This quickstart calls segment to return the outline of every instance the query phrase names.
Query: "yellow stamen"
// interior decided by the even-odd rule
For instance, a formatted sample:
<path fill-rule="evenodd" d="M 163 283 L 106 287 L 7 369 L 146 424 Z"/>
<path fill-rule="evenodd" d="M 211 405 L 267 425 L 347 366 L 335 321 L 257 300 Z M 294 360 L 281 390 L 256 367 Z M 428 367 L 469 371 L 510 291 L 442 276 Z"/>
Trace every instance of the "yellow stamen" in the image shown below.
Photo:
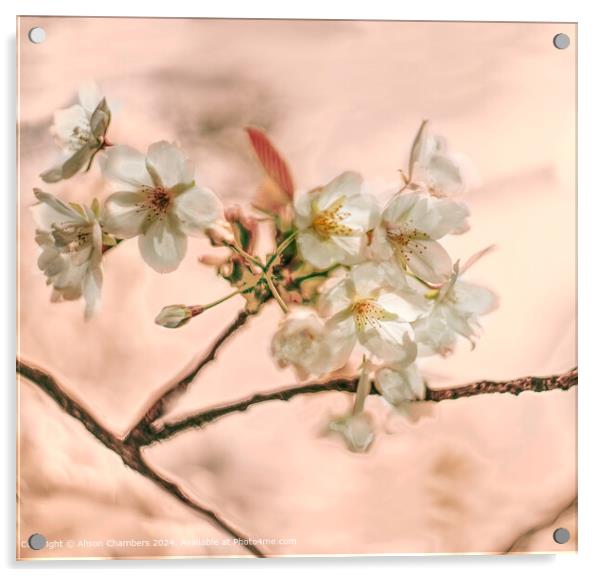
<path fill-rule="evenodd" d="M 343 220 L 348 217 L 350 213 L 341 211 L 345 201 L 345 196 L 342 196 L 337 199 L 329 206 L 324 210 L 320 211 L 317 209 L 316 202 L 312 203 L 312 211 L 313 215 L 312 226 L 319 236 L 328 240 L 331 236 L 352 236 L 354 232 L 353 228 L 343 224 Z"/>
<path fill-rule="evenodd" d="M 376 328 L 381 325 L 381 321 L 396 319 L 396 315 L 387 311 L 382 307 L 372 298 L 367 298 L 356 301 L 352 306 L 352 312 L 358 331 L 364 331 L 368 325 L 369 326 Z"/>

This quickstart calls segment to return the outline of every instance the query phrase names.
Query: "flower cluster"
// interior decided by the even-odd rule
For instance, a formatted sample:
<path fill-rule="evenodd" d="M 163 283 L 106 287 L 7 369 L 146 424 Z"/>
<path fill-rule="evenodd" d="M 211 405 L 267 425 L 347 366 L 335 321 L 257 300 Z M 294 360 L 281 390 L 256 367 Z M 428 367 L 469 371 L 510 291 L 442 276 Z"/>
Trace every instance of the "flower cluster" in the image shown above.
<path fill-rule="evenodd" d="M 80 103 L 55 113 L 53 131 L 63 150 L 64 159 L 56 166 L 39 175 L 46 183 L 57 183 L 89 170 L 93 160 L 98 153 L 103 176 L 115 183 L 116 190 L 101 205 L 96 198 L 89 206 L 63 202 L 50 193 L 35 188 L 34 217 L 37 225 L 36 240 L 43 250 L 37 262 L 53 289 L 53 300 L 70 300 L 85 297 L 87 318 L 92 314 L 99 300 L 102 282 L 102 260 L 105 253 L 124 239 L 137 237 L 142 259 L 157 272 L 164 273 L 174 271 L 185 256 L 188 236 L 202 234 L 217 222 L 222 213 L 221 203 L 212 191 L 195 183 L 193 165 L 177 146 L 164 141 L 152 144 L 145 154 L 127 146 L 110 144 L 106 137 L 111 115 L 106 99 L 100 96 L 96 86 L 80 90 Z"/>
<path fill-rule="evenodd" d="M 319 376 L 345 368 L 358 348 L 364 357 L 353 411 L 331 423 L 331 429 L 341 433 L 352 450 L 365 451 L 374 438 L 370 416 L 363 410 L 365 397 L 374 389 L 392 406 L 402 410 L 407 402 L 425 398 L 426 386 L 416 363 L 418 357 L 436 354 L 446 356 L 453 351 L 459 336 L 468 339 L 473 347 L 479 328 L 479 317 L 495 309 L 497 297 L 488 289 L 462 280 L 464 271 L 487 251 L 482 251 L 461 268 L 459 262 L 454 263 L 440 240 L 447 235 L 465 233 L 468 229 L 468 208 L 457 196 L 466 186 L 463 168 L 458 156 L 450 154 L 443 139 L 430 133 L 427 124 L 423 123 L 413 144 L 407 175 L 404 171 L 402 187 L 381 209 L 373 197 L 363 192 L 361 177 L 355 173 L 345 172 L 325 186 L 310 191 L 295 200 L 295 224 L 298 236 L 297 246 L 300 256 L 314 267 L 331 271 L 330 280 L 322 286 L 310 317 L 304 307 L 287 315 L 273 338 L 272 353 L 279 366 L 292 366 L 302 379 L 311 374 Z"/>
<path fill-rule="evenodd" d="M 468 184 L 462 157 L 450 152 L 444 139 L 431 133 L 427 122 L 422 123 L 412 145 L 409 161 L 398 190 L 383 206 L 364 189 L 361 175 L 347 170 L 326 184 L 304 192 L 296 191 L 288 166 L 264 133 L 254 128 L 247 128 L 250 144 L 264 170 L 265 179 L 249 212 L 236 205 L 223 210 L 220 200 L 209 188 L 197 184 L 193 164 L 177 146 L 164 141 L 151 144 L 145 153 L 106 139 L 112 115 L 106 100 L 94 86 L 80 91 L 79 103 L 56 113 L 52 130 L 63 152 L 60 163 L 40 175 L 46 183 L 58 183 L 88 171 L 97 156 L 103 176 L 114 183 L 115 191 L 101 202 L 95 199 L 87 206 L 64 202 L 48 192 L 35 188 L 36 239 L 41 248 L 38 264 L 53 289 L 53 300 L 85 299 L 87 318 L 94 312 L 101 293 L 103 257 L 121 242 L 136 237 L 143 262 L 159 273 L 175 272 L 186 254 L 188 236 L 206 235 L 216 250 L 201 257 L 232 289 L 214 302 L 194 305 L 174 304 L 164 307 L 154 320 L 165 329 L 182 327 L 199 314 L 235 296 L 243 296 L 247 313 L 257 313 L 265 303 L 274 300 L 285 314 L 271 342 L 271 355 L 280 368 L 292 367 L 300 380 L 345 370 L 357 359 L 362 358 L 353 410 L 331 422 L 331 429 L 342 434 L 351 450 L 366 451 L 374 439 L 372 418 L 364 407 L 367 396 L 376 391 L 395 409 L 425 397 L 426 386 L 416 362 L 421 355 L 450 355 L 461 336 L 473 345 L 479 332 L 479 317 L 494 309 L 497 300 L 491 291 L 463 280 L 464 272 L 489 249 L 482 251 L 463 265 L 453 261 L 441 241 L 447 235 L 467 232 L 469 211 L 459 197 Z M 272 251 L 263 258 L 254 253 L 259 227 L 268 227 L 274 242 Z"/>

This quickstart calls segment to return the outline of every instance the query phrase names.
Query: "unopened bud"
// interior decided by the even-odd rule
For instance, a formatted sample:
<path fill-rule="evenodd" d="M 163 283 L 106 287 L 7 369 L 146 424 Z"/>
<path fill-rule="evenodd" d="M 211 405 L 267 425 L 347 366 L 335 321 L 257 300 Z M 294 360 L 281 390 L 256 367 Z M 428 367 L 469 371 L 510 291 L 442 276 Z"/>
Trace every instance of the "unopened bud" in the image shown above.
<path fill-rule="evenodd" d="M 170 305 L 163 308 L 157 316 L 154 323 L 167 328 L 178 328 L 184 325 L 193 317 L 203 312 L 204 308 L 199 305 L 195 306 L 177 305 Z"/>
<path fill-rule="evenodd" d="M 214 245 L 219 246 L 233 243 L 235 239 L 231 224 L 223 220 L 219 220 L 206 230 L 206 234 Z"/>

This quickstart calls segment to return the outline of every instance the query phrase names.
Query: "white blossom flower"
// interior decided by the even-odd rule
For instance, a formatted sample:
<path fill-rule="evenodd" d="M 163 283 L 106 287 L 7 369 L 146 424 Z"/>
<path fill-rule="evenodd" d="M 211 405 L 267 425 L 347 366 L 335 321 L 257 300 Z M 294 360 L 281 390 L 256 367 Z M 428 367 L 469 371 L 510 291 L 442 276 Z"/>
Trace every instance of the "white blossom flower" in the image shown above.
<path fill-rule="evenodd" d="M 88 170 L 95 155 L 105 145 L 105 135 L 111 119 L 111 114 L 105 98 L 101 95 L 97 86 L 93 83 L 82 87 L 79 91 L 79 103 L 65 109 L 59 110 L 54 114 L 54 123 L 51 130 L 62 152 L 60 161 L 57 165 L 39 175 L 45 182 L 52 183 L 69 178 L 83 170 Z"/>
<path fill-rule="evenodd" d="M 395 406 L 399 406 L 409 401 L 417 400 L 421 400 L 425 399 L 426 389 L 421 373 L 415 363 L 391 363 L 380 367 L 375 374 L 375 387 L 388 402 Z"/>
<path fill-rule="evenodd" d="M 375 229 L 370 247 L 371 255 L 378 260 L 386 261 L 392 259 L 404 270 L 408 269 L 422 280 L 435 285 L 442 284 L 450 277 L 452 270 L 452 263 L 448 254 L 438 240 L 447 234 L 463 227 L 469 214 L 465 205 L 446 199 L 434 198 L 425 193 L 415 192 L 405 192 L 395 196 L 389 203 L 383 212 L 379 226 Z"/>
<path fill-rule="evenodd" d="M 298 309 L 289 314 L 281 323 L 278 331 L 274 334 L 271 345 L 271 352 L 277 364 L 282 368 L 292 366 L 301 380 L 305 379 L 310 375 L 322 375 L 329 371 L 331 362 L 330 346 L 325 336 L 325 329 L 323 321 L 312 311 L 304 309 Z"/>
<path fill-rule="evenodd" d="M 479 317 L 494 310 L 497 305 L 497 296 L 487 288 L 479 286 L 460 280 L 460 270 L 456 262 L 452 276 L 440 289 L 432 291 L 426 295 L 433 300 L 433 307 L 430 314 L 419 319 L 413 324 L 420 355 L 438 354 L 445 356 L 451 353 L 455 346 L 458 334 L 469 340 L 473 348 L 480 328 Z"/>
<path fill-rule="evenodd" d="M 222 212 L 221 203 L 212 191 L 195 184 L 193 166 L 177 147 L 164 141 L 150 145 L 146 156 L 128 146 L 114 146 L 109 148 L 103 160 L 104 175 L 120 184 L 120 191 L 113 194 L 106 201 L 102 220 L 104 229 L 119 238 L 130 238 L 139 235 L 139 248 L 144 261 L 155 270 L 162 273 L 170 272 L 176 269 L 184 257 L 187 249 L 187 235 L 199 235 L 218 220 Z"/>
<path fill-rule="evenodd" d="M 466 188 L 468 167 L 465 159 L 459 155 L 450 153 L 445 140 L 440 136 L 432 134 L 428 126 L 428 122 L 424 120 L 414 141 L 410 158 L 410 177 L 412 186 L 426 191 L 436 197 L 445 197 L 459 194 Z"/>
<path fill-rule="evenodd" d="M 416 347 L 410 322 L 416 320 L 423 311 L 397 294 L 387 286 L 385 272 L 376 263 L 368 262 L 353 267 L 348 275 L 320 298 L 319 306 L 322 316 L 332 316 L 326 323 L 327 334 L 333 354 L 332 362 L 333 370 L 344 365 L 358 341 L 369 351 L 381 359 L 402 361 L 408 359 L 412 360 L 416 355 Z"/>
<path fill-rule="evenodd" d="M 35 188 L 34 192 L 39 203 L 34 206 L 34 216 L 37 222 L 36 241 L 42 248 L 42 252 L 38 259 L 38 265 L 47 278 L 47 283 L 53 286 L 53 300 L 74 300 L 83 296 L 86 303 L 86 318 L 92 314 L 100 295 L 102 283 L 101 261 L 102 257 L 103 235 L 95 210 L 77 205 L 69 205 L 47 193 Z"/>
<path fill-rule="evenodd" d="M 295 202 L 295 223 L 300 232 L 297 241 L 302 257 L 317 268 L 324 269 L 338 263 L 351 264 L 358 263 L 367 243 L 367 232 L 375 226 L 377 218 L 377 207 L 375 199 L 371 196 L 361 193 L 362 178 L 359 174 L 352 172 L 345 172 L 325 186 L 298 196 Z"/>
<path fill-rule="evenodd" d="M 366 413 L 358 413 L 344 416 L 331 422 L 329 429 L 342 435 L 350 450 L 356 452 L 364 452 L 368 450 L 374 439 L 374 433 L 371 416 Z"/>

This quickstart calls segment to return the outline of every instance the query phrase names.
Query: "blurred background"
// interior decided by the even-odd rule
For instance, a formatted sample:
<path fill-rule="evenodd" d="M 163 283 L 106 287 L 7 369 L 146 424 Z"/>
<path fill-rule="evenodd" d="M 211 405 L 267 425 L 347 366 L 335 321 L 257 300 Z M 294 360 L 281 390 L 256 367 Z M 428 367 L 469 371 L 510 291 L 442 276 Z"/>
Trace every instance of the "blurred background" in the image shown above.
<path fill-rule="evenodd" d="M 162 139 L 178 142 L 195 162 L 197 182 L 215 189 L 225 204 L 249 205 L 263 177 L 242 128 L 250 124 L 264 129 L 289 162 L 298 190 L 322 184 L 348 168 L 363 173 L 367 187 L 384 201 L 405 166 L 413 136 L 424 118 L 472 163 L 479 179 L 465 199 L 471 207 L 471 231 L 444 241 L 454 260 L 466 258 L 493 242 L 498 249 L 478 263 L 465 277 L 498 292 L 500 308 L 483 319 L 483 334 L 474 351 L 464 342 L 451 357 L 426 359 L 422 365 L 432 387 L 563 372 L 576 365 L 575 25 L 484 23 L 273 21 L 24 17 L 19 24 L 19 356 L 52 372 L 116 434 L 125 434 L 155 391 L 203 351 L 244 304 L 235 298 L 174 332 L 154 325 L 154 317 L 165 304 L 208 302 L 224 294 L 228 287 L 197 259 L 210 250 L 206 241 L 190 239 L 187 257 L 176 273 L 161 276 L 143 264 L 135 241 L 125 242 L 107 256 L 101 310 L 85 323 L 82 302 L 54 303 L 36 263 L 38 253 L 30 209 L 39 173 L 54 163 L 57 151 L 49 131 L 54 110 L 73 104 L 79 85 L 92 78 L 100 84 L 113 111 L 109 141 L 140 148 Z M 156 468 L 253 537 L 288 541 L 264 548 L 272 555 L 499 552 L 576 549 L 576 387 L 566 392 L 526 393 L 518 397 L 494 395 L 412 407 L 409 417 L 392 414 L 378 397 L 367 400 L 378 424 L 378 436 L 368 455 L 351 454 L 338 438 L 325 434 L 329 419 L 348 410 L 352 398 L 337 392 L 262 404 L 144 451 Z M 51 539 L 199 539 L 223 537 L 217 529 L 133 472 L 29 382 L 21 380 L 19 398 L 19 542 L 38 532 Z M 272 302 L 231 341 L 165 418 L 170 420 L 199 409 L 296 382 L 292 371 L 276 369 L 268 354 L 270 338 L 282 313 Z M 245 554 L 241 548 L 199 544 L 132 548 L 105 544 L 90 549 L 19 550 L 19 557 L 147 557 Z M 96 166 L 87 174 L 44 188 L 66 200 L 84 202 L 110 193 Z M 571 530 L 571 542 L 556 546 L 551 533 L 559 523 Z M 35 46 L 26 36 L 34 25 L 46 29 L 46 42 Z M 554 49 L 551 38 L 562 31 L 573 41 L 567 50 Z"/>

